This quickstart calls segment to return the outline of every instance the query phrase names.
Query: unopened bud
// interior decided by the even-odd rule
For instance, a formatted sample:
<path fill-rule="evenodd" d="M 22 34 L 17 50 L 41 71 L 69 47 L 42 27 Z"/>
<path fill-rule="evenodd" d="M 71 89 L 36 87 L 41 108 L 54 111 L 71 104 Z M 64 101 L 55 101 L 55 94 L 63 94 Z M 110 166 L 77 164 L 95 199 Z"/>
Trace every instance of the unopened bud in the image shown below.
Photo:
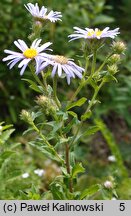
<path fill-rule="evenodd" d="M 104 184 L 105 188 L 109 189 L 113 188 L 113 186 L 112 182 L 107 180 L 107 181 L 104 182 Z"/>
<path fill-rule="evenodd" d="M 117 73 L 118 72 L 118 68 L 116 64 L 112 64 L 114 65 L 107 65 L 109 73 L 113 75 Z"/>
<path fill-rule="evenodd" d="M 120 55 L 119 54 L 115 54 L 111 56 L 108 61 L 113 64 L 118 63 L 120 60 Z"/>
<path fill-rule="evenodd" d="M 46 114 L 49 114 L 50 112 L 53 113 L 56 111 L 57 107 L 54 101 L 53 100 L 53 99 L 47 97 L 42 95 L 41 95 L 38 97 L 37 98 L 36 102 L 40 107 L 44 108 L 45 112 L 46 110 Z"/>
<path fill-rule="evenodd" d="M 24 110 L 22 110 L 20 116 L 21 119 L 30 124 L 34 123 L 33 122 L 32 116 L 31 115 L 28 111 Z"/>
<path fill-rule="evenodd" d="M 49 100 L 46 96 L 40 95 L 41 96 L 37 97 L 36 103 L 43 108 L 47 107 L 49 104 Z"/>
<path fill-rule="evenodd" d="M 126 47 L 125 43 L 121 41 L 116 41 L 118 42 L 113 42 L 112 47 L 114 51 L 115 52 L 119 54 L 123 53 L 126 49 Z"/>

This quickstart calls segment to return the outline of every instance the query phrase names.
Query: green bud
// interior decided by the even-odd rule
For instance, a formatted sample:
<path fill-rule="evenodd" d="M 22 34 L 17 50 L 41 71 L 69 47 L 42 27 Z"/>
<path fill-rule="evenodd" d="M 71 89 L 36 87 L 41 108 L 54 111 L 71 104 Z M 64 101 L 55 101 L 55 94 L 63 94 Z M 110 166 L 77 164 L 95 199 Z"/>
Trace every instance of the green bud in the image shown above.
<path fill-rule="evenodd" d="M 118 54 L 114 54 L 109 58 L 108 62 L 113 63 L 111 64 L 115 64 L 120 62 L 120 55 Z"/>
<path fill-rule="evenodd" d="M 20 118 L 29 124 L 33 125 L 31 124 L 33 124 L 33 120 L 31 115 L 28 111 L 24 110 L 22 110 L 20 116 Z"/>
<path fill-rule="evenodd" d="M 116 64 L 111 64 L 113 65 L 107 65 L 109 73 L 113 75 L 117 73 L 118 72 L 118 68 Z"/>
<path fill-rule="evenodd" d="M 121 54 L 126 50 L 126 46 L 124 42 L 120 41 L 116 41 L 118 42 L 113 42 L 112 47 L 115 53 Z"/>
<path fill-rule="evenodd" d="M 45 112 L 46 110 L 46 114 L 49 114 L 51 112 L 52 113 L 56 112 L 57 107 L 54 101 L 52 100 L 54 99 L 51 99 L 45 96 L 41 95 L 38 97 L 37 98 L 36 102 L 42 109 L 43 107 Z"/>
<path fill-rule="evenodd" d="M 40 95 L 41 96 L 37 97 L 36 103 L 41 107 L 43 108 L 48 107 L 48 106 L 50 102 L 48 98 L 46 96 Z"/>

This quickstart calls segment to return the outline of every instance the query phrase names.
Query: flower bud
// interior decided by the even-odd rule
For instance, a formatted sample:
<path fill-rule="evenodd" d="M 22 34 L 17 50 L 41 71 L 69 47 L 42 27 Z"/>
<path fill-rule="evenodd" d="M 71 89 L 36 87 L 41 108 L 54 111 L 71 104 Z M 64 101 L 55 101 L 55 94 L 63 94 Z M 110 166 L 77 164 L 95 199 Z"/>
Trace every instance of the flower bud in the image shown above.
<path fill-rule="evenodd" d="M 37 97 L 36 103 L 43 108 L 48 107 L 49 103 L 50 103 L 48 98 L 45 96 L 41 95 Z"/>
<path fill-rule="evenodd" d="M 118 63 L 120 60 L 120 55 L 118 54 L 113 54 L 109 59 L 108 61 L 113 64 Z"/>
<path fill-rule="evenodd" d="M 113 75 L 117 73 L 118 72 L 118 68 L 116 64 L 111 64 L 113 65 L 107 65 L 109 73 Z"/>
<path fill-rule="evenodd" d="M 107 181 L 104 182 L 104 187 L 108 189 L 112 189 L 113 187 L 113 183 L 112 182 L 107 180 Z"/>
<path fill-rule="evenodd" d="M 20 116 L 21 119 L 28 123 L 32 125 L 33 124 L 33 120 L 31 115 L 28 111 L 24 110 L 22 110 Z"/>
<path fill-rule="evenodd" d="M 57 107 L 54 101 L 51 99 L 45 96 L 41 95 L 38 97 L 37 98 L 36 102 L 40 107 L 44 108 L 44 111 L 46 111 L 46 114 L 52 113 L 56 112 Z"/>
<path fill-rule="evenodd" d="M 119 54 L 123 53 L 126 49 L 126 47 L 125 43 L 121 41 L 116 41 L 118 42 L 113 42 L 112 47 L 114 51 L 115 52 Z"/>

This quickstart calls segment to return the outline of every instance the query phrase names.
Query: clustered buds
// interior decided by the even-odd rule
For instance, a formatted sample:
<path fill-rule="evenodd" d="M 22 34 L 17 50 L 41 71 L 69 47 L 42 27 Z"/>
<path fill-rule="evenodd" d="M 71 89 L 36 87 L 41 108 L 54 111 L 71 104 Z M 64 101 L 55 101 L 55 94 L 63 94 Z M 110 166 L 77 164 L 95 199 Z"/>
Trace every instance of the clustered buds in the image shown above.
<path fill-rule="evenodd" d="M 115 40 L 112 44 L 113 51 L 118 54 L 122 54 L 126 49 L 126 46 L 124 42 L 120 41 L 115 42 Z"/>
<path fill-rule="evenodd" d="M 118 42 L 113 42 L 112 45 L 112 47 L 114 54 L 110 56 L 109 60 L 108 58 L 108 63 L 107 68 L 108 72 L 112 75 L 116 74 L 118 71 L 118 66 L 117 66 L 119 63 L 121 59 L 121 54 L 123 54 L 126 48 L 125 44 L 121 41 L 116 41 Z"/>
<path fill-rule="evenodd" d="M 20 117 L 20 118 L 26 122 L 31 125 L 33 124 L 33 119 L 30 113 L 30 112 L 27 111 L 23 109 L 21 112 Z"/>
<path fill-rule="evenodd" d="M 109 73 L 113 75 L 117 73 L 118 72 L 118 68 L 116 64 L 111 64 L 113 65 L 107 65 L 107 66 Z"/>
<path fill-rule="evenodd" d="M 46 110 L 46 114 L 49 114 L 51 112 L 52 113 L 56 112 L 57 107 L 53 99 L 47 97 L 42 95 L 41 95 L 37 97 L 36 103 L 43 109 L 44 109 L 45 112 Z"/>
<path fill-rule="evenodd" d="M 108 62 L 113 64 L 118 63 L 119 63 L 121 58 L 119 54 L 114 54 L 109 58 Z"/>

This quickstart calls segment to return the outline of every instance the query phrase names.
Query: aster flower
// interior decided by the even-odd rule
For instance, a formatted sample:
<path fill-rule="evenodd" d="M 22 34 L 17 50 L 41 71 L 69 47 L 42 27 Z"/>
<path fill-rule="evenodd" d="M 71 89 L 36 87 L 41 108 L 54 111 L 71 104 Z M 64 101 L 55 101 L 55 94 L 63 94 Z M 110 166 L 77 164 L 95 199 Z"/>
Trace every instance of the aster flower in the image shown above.
<path fill-rule="evenodd" d="M 22 178 L 28 178 L 29 177 L 29 173 L 23 173 L 22 176 Z"/>
<path fill-rule="evenodd" d="M 39 72 L 40 71 L 44 70 L 48 65 L 52 65 L 53 67 L 52 73 L 52 77 L 54 77 L 56 73 L 57 73 L 60 78 L 62 75 L 62 71 L 64 71 L 66 75 L 68 85 L 69 83 L 70 85 L 70 80 L 71 78 L 75 78 L 75 76 L 79 77 L 81 80 L 82 76 L 82 72 L 85 70 L 83 68 L 77 65 L 73 62 L 73 59 L 69 59 L 63 56 L 57 55 L 51 55 L 47 54 L 46 56 L 46 60 L 44 60 L 40 67 L 40 68 Z"/>
<path fill-rule="evenodd" d="M 42 51 L 49 50 L 48 47 L 53 43 L 48 42 L 40 46 L 41 39 L 35 39 L 32 43 L 30 49 L 23 40 L 18 39 L 18 41 L 14 41 L 14 44 L 23 52 L 16 52 L 9 50 L 4 50 L 5 53 L 9 54 L 8 56 L 3 59 L 3 61 L 9 61 L 8 65 L 11 70 L 14 66 L 16 64 L 19 62 L 18 68 L 21 68 L 20 75 L 24 75 L 23 74 L 26 68 L 30 61 L 34 59 L 36 63 L 36 73 L 38 72 L 41 60 L 40 59 L 41 57 L 45 58 L 44 57 L 46 54 Z"/>
<path fill-rule="evenodd" d="M 33 171 L 35 172 L 34 173 L 39 176 L 41 177 L 41 175 L 42 177 L 45 172 L 43 169 L 37 169 Z"/>
<path fill-rule="evenodd" d="M 37 2 L 35 5 L 31 3 L 27 3 L 29 4 L 25 5 L 26 8 L 31 14 L 34 18 L 40 21 L 48 20 L 52 22 L 55 22 L 59 20 L 61 21 L 60 17 L 61 18 L 62 17 L 61 12 L 59 12 L 55 11 L 55 13 L 52 9 L 47 15 L 47 7 L 46 9 L 43 5 L 41 9 L 39 7 Z"/>
<path fill-rule="evenodd" d="M 76 27 L 74 27 L 75 31 L 73 32 L 75 33 L 68 36 L 70 39 L 71 37 L 70 41 L 83 38 L 86 39 L 94 39 L 109 38 L 107 37 L 114 39 L 116 35 L 117 36 L 120 32 L 119 31 L 119 28 L 117 28 L 113 30 L 109 30 L 109 27 L 104 28 L 106 29 L 101 30 L 97 28 L 95 28 L 95 30 L 87 28 L 84 29 L 84 30 L 80 28 Z"/>

